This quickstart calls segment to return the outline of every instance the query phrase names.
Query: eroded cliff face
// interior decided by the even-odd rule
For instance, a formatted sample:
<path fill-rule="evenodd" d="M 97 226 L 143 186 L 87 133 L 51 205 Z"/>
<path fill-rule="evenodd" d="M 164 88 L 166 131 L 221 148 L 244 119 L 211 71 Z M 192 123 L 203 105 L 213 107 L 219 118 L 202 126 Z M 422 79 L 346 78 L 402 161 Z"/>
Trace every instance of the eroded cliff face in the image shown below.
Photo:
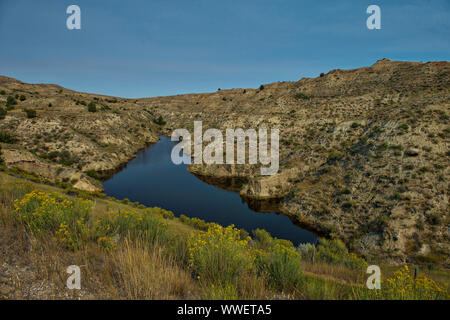
<path fill-rule="evenodd" d="M 334 70 L 319 78 L 269 84 L 259 89 L 241 89 L 223 90 L 213 93 L 150 98 L 133 100 L 78 93 L 52 85 L 30 85 L 6 78 L 0 78 L 0 88 L 7 92 L 0 98 L 5 105 L 7 95 L 24 94 L 27 99 L 21 102 L 0 121 L 0 128 L 18 136 L 17 145 L 47 163 L 61 162 L 64 166 L 83 174 L 93 170 L 105 175 L 110 174 L 133 157 L 140 148 L 157 139 L 157 133 L 170 136 L 174 129 L 185 128 L 193 132 L 194 121 L 203 121 L 203 129 L 217 128 L 225 132 L 225 128 L 280 129 L 280 170 L 275 176 L 260 176 L 260 166 L 242 165 L 191 165 L 188 170 L 204 180 L 237 191 L 250 203 L 269 203 L 269 207 L 312 229 L 343 239 L 356 251 L 366 256 L 375 255 L 389 261 L 400 262 L 408 258 L 417 258 L 426 261 L 449 261 L 449 217 L 448 213 L 450 62 L 419 63 L 390 61 L 383 59 L 372 66 L 353 70 Z M 55 157 L 50 152 L 68 150 L 76 161 L 68 165 L 64 153 Z M 21 110 L 25 107 L 37 109 L 37 117 L 29 120 Z M 92 114 L 79 101 L 96 103 L 98 111 Z M 164 121 L 156 121 L 160 115 Z"/>
<path fill-rule="evenodd" d="M 19 168 L 26 171 L 34 173 L 41 177 L 50 181 L 55 180 L 72 182 L 74 187 L 82 190 L 93 191 L 102 191 L 101 183 L 78 170 L 67 168 L 62 165 L 44 161 L 30 152 L 20 148 L 15 147 L 5 146 L 2 150 L 2 157 L 6 166 Z"/>
<path fill-rule="evenodd" d="M 8 110 L 4 119 L 0 120 L 0 131 L 10 133 L 15 139 L 16 150 L 4 151 L 7 166 L 14 166 L 34 172 L 46 179 L 78 179 L 77 187 L 88 190 L 101 190 L 101 185 L 86 177 L 86 173 L 92 173 L 93 177 L 101 178 L 110 176 L 134 157 L 137 151 L 158 140 L 152 121 L 152 116 L 136 105 L 135 100 L 122 99 L 75 92 L 55 85 L 42 85 L 26 84 L 10 78 L 0 77 L 0 88 L 6 93 L 0 96 L 0 106 Z M 36 110 L 36 117 L 28 118 L 25 109 Z M 8 96 L 13 97 L 17 104 L 6 107 Z M 95 104 L 96 112 L 88 112 L 89 103 Z"/>

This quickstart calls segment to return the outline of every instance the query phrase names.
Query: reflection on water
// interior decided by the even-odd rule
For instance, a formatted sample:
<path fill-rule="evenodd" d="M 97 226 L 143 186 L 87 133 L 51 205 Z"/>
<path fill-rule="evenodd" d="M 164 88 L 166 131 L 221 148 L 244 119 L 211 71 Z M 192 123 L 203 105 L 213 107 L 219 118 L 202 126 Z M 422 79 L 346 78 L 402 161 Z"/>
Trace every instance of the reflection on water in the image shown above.
<path fill-rule="evenodd" d="M 202 181 L 187 171 L 186 165 L 174 165 L 170 157 L 171 151 L 175 143 L 166 137 L 162 137 L 157 143 L 138 153 L 137 157 L 133 160 L 120 172 L 104 183 L 105 194 L 121 199 L 126 198 L 152 207 L 156 206 L 173 211 L 176 216 L 183 214 L 189 217 L 196 217 L 209 222 L 215 222 L 225 226 L 233 224 L 250 232 L 258 227 L 268 231 L 275 237 L 291 240 L 296 245 L 301 242 L 316 242 L 316 236 L 310 232 L 294 225 L 288 217 L 273 213 L 261 213 L 251 210 L 237 193 L 217 188 Z"/>

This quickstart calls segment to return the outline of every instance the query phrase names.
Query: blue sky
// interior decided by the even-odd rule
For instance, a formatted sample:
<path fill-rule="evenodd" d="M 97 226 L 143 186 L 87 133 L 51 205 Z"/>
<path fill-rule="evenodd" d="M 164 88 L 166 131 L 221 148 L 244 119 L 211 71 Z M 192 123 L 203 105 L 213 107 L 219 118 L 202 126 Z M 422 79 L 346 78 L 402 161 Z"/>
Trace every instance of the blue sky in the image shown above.
<path fill-rule="evenodd" d="M 0 0 L 0 74 L 17 78 L 25 82 L 38 83 L 56 83 L 74 90 L 126 97 L 145 97 L 196 92 L 212 92 L 218 88 L 257 87 L 263 83 L 312 77 L 336 68 L 354 68 L 371 65 L 377 60 L 383 58 L 418 61 L 450 60 L 450 0 L 398 0 L 394 1 L 334 0 L 149 0 L 70 0 Z M 371 30 L 366 29 L 366 8 L 372 4 L 380 5 L 382 14 L 382 30 Z M 66 29 L 66 8 L 72 3 L 81 7 L 82 30 L 70 30 Z"/>

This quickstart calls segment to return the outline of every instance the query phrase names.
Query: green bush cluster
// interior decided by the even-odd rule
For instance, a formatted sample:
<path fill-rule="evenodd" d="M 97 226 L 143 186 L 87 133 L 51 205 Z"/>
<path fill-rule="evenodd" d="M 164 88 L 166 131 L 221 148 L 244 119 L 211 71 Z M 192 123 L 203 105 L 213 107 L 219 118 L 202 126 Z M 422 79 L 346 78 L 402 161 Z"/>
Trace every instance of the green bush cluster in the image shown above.
<path fill-rule="evenodd" d="M 70 152 L 66 150 L 61 150 L 63 151 L 54 151 L 50 152 L 47 154 L 42 154 L 41 156 L 42 158 L 57 162 L 61 164 L 66 166 L 70 166 L 75 163 L 79 161 L 78 157 L 74 156 Z"/>
<path fill-rule="evenodd" d="M 300 243 L 297 247 L 297 251 L 299 252 L 303 259 L 307 261 L 314 262 L 314 260 L 316 252 L 316 246 L 310 243 Z"/>
<path fill-rule="evenodd" d="M 91 112 L 97 112 L 97 108 L 95 103 L 91 102 L 90 102 L 87 107 L 88 107 L 88 111 Z"/>
<path fill-rule="evenodd" d="M 18 104 L 17 103 L 17 102 L 15 98 L 11 96 L 8 96 L 7 99 L 6 105 L 7 107 L 11 107 Z"/>
<path fill-rule="evenodd" d="M 26 112 L 27 118 L 35 118 L 37 115 L 36 110 L 32 109 L 24 109 L 25 114 Z"/>
<path fill-rule="evenodd" d="M 295 99 L 299 100 L 304 99 L 302 100 L 306 99 L 309 99 L 309 97 L 303 93 L 301 92 L 299 92 L 295 94 L 294 97 Z"/>
<path fill-rule="evenodd" d="M 118 236 L 123 237 L 128 236 L 134 239 L 140 239 L 149 244 L 153 244 L 156 242 L 162 243 L 167 239 L 166 228 L 167 230 L 167 225 L 164 220 L 148 211 L 142 212 L 127 210 L 109 212 L 105 215 L 97 219 L 94 224 L 94 232 L 97 239 L 102 239 L 106 237 L 108 239 L 113 239 Z"/>
<path fill-rule="evenodd" d="M 1 107 L 0 108 L 0 120 L 4 119 L 6 117 L 7 111 L 7 110 Z"/>
<path fill-rule="evenodd" d="M 0 142 L 4 143 L 11 144 L 15 143 L 17 139 L 11 134 L 7 132 L 3 131 L 0 131 Z"/>
<path fill-rule="evenodd" d="M 207 231 L 211 224 L 204 221 L 204 220 L 197 218 L 191 218 L 186 216 L 182 214 L 179 218 L 180 218 L 181 222 L 182 222 L 195 228 L 200 230 Z"/>
<path fill-rule="evenodd" d="M 292 243 L 287 240 L 274 238 L 265 230 L 261 229 L 257 229 L 252 232 L 254 236 L 253 246 L 256 253 L 255 264 L 259 274 L 263 274 L 267 276 L 272 286 L 278 290 L 293 291 L 300 287 L 302 280 L 301 255 L 296 250 Z"/>
<path fill-rule="evenodd" d="M 301 255 L 297 252 L 293 246 L 288 246 L 284 243 L 278 241 L 268 252 L 258 252 L 260 253 L 257 259 L 258 269 L 263 271 L 267 275 L 272 286 L 279 290 L 290 292 L 299 290 L 303 280 Z"/>
<path fill-rule="evenodd" d="M 354 253 L 349 253 L 344 243 L 340 240 L 330 240 L 321 238 L 319 244 L 317 247 L 316 261 L 319 261 L 332 264 L 340 264 L 352 269 L 363 270 L 367 267 L 367 263 L 364 259 L 360 258 Z"/>
<path fill-rule="evenodd" d="M 166 124 L 166 120 L 165 122 L 163 118 L 161 115 L 157 118 L 153 119 L 153 122 L 158 125 L 163 126 Z"/>
<path fill-rule="evenodd" d="M 88 176 L 95 179 L 99 180 L 100 178 L 100 177 L 96 171 L 92 169 L 91 169 L 86 172 L 87 176 Z"/>

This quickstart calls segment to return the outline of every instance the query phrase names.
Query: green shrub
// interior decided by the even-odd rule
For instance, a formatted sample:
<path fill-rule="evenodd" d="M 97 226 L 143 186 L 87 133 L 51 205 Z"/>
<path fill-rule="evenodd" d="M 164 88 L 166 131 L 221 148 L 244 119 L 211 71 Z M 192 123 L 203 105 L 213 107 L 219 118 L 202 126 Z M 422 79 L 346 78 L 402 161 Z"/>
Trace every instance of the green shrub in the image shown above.
<path fill-rule="evenodd" d="M 338 151 L 333 151 L 335 150 L 331 151 L 328 157 L 328 160 L 331 161 L 335 161 L 339 160 L 343 157 L 343 153 L 342 153 Z"/>
<path fill-rule="evenodd" d="M 442 224 L 443 220 L 443 219 L 442 215 L 438 212 L 432 212 L 426 216 L 427 221 L 431 224 L 434 225 L 438 225 Z"/>
<path fill-rule="evenodd" d="M 316 246 L 310 243 L 302 243 L 298 245 L 297 250 L 301 255 L 303 259 L 308 261 L 312 262 L 316 252 Z"/>
<path fill-rule="evenodd" d="M 86 174 L 87 175 L 92 178 L 97 179 L 99 179 L 99 175 L 98 174 L 95 170 L 91 169 L 87 171 Z"/>
<path fill-rule="evenodd" d="M 302 280 L 301 257 L 300 253 L 296 251 L 293 246 L 286 246 L 279 242 L 278 242 L 267 252 L 257 251 L 258 254 L 256 260 L 258 265 L 258 269 L 266 273 L 270 283 L 276 289 L 284 291 L 293 291 L 299 287 Z"/>
<path fill-rule="evenodd" d="M 184 223 L 193 227 L 200 230 L 206 231 L 209 229 L 210 225 L 210 223 L 208 223 L 201 219 L 197 218 L 190 218 L 182 214 L 181 216 L 180 214 L 180 220 Z"/>
<path fill-rule="evenodd" d="M 92 102 L 91 101 L 88 105 L 88 111 L 91 112 L 97 112 L 96 104 L 95 104 Z"/>
<path fill-rule="evenodd" d="M 25 114 L 26 112 L 27 118 L 34 118 L 38 115 L 36 115 L 36 111 L 33 109 L 24 109 Z"/>
<path fill-rule="evenodd" d="M 27 98 L 23 95 L 20 95 L 19 100 L 21 101 L 25 101 L 26 99 Z"/>
<path fill-rule="evenodd" d="M 69 154 L 70 155 L 61 154 L 60 152 L 60 158 L 59 163 L 64 165 L 67 166 L 71 166 L 72 164 L 77 162 L 76 159 L 72 158 L 73 157 Z"/>
<path fill-rule="evenodd" d="M 0 107 L 0 120 L 4 119 L 7 113 L 7 111 L 3 108 Z"/>
<path fill-rule="evenodd" d="M 271 236 L 266 230 L 262 229 L 257 229 L 252 231 L 254 238 L 256 246 L 261 249 L 270 249 L 272 248 L 274 244 L 274 240 Z"/>
<path fill-rule="evenodd" d="M 158 118 L 154 119 L 153 120 L 154 123 L 158 125 L 162 126 L 166 124 L 166 121 L 164 121 L 163 117 L 160 115 Z"/>
<path fill-rule="evenodd" d="M 343 206 L 341 207 L 345 210 L 351 210 L 349 209 L 353 208 L 354 204 L 352 201 L 344 201 L 341 206 Z"/>
<path fill-rule="evenodd" d="M 294 97 L 294 98 L 298 100 L 302 99 L 306 99 L 310 98 L 306 95 L 300 92 L 299 92 L 295 94 Z"/>
<path fill-rule="evenodd" d="M 174 213 L 171 211 L 169 211 L 161 209 L 162 210 L 162 214 L 163 218 L 170 220 L 174 218 Z"/>
<path fill-rule="evenodd" d="M 138 239 L 142 240 L 146 243 L 151 245 L 155 243 L 164 243 L 167 239 L 167 225 L 163 220 L 163 219 L 148 212 L 137 212 L 129 210 L 124 211 L 108 212 L 107 214 L 101 217 L 94 223 L 95 227 L 94 232 L 97 239 L 109 239 L 119 236 L 123 237 L 127 236 L 133 239 Z"/>
<path fill-rule="evenodd" d="M 11 96 L 8 96 L 7 99 L 6 106 L 10 106 L 17 105 L 17 102 L 15 98 Z"/>
<path fill-rule="evenodd" d="M 410 127 L 408 126 L 410 125 L 403 123 L 405 124 L 401 124 L 398 128 L 399 128 L 399 135 L 400 135 L 404 134 L 408 132 Z"/>
<path fill-rule="evenodd" d="M 7 132 L 1 131 L 0 132 L 0 142 L 11 144 L 15 143 L 17 139 L 12 135 Z"/>
<path fill-rule="evenodd" d="M 368 266 L 364 259 L 358 257 L 353 253 L 349 253 L 344 243 L 340 240 L 328 240 L 321 238 L 319 244 L 317 248 L 316 260 L 327 263 L 343 265 L 352 269 L 363 270 Z"/>

